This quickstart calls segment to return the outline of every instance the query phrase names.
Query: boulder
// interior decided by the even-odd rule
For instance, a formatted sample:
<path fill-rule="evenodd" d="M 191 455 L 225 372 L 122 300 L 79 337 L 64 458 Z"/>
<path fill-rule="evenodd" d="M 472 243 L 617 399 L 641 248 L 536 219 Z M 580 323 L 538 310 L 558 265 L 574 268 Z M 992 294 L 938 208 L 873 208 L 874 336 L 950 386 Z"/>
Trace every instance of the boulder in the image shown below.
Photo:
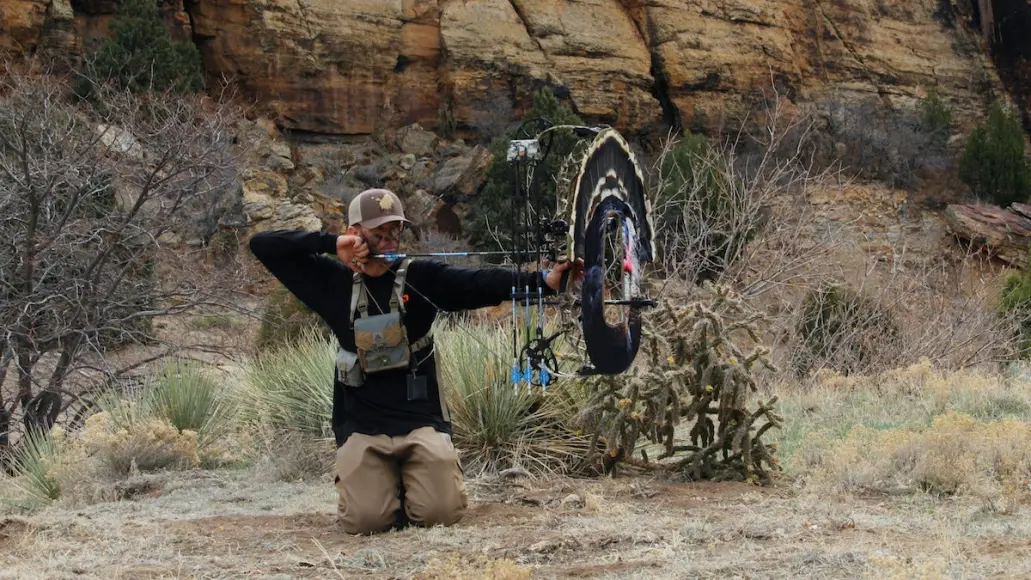
<path fill-rule="evenodd" d="M 424 227 L 435 223 L 437 212 L 444 206 L 444 202 L 437 197 L 422 189 L 418 189 L 408 197 L 404 207 L 406 216 L 418 227 Z"/>
<path fill-rule="evenodd" d="M 403 128 L 399 132 L 399 148 L 402 153 L 418 156 L 427 155 L 433 152 L 437 144 L 438 138 L 435 134 L 424 129 L 420 125 L 416 123 Z"/>
<path fill-rule="evenodd" d="M 263 224 L 266 229 L 279 229 L 313 231 L 321 231 L 323 223 L 309 204 L 281 203 L 276 206 L 273 214 L 267 224 Z"/>
<path fill-rule="evenodd" d="M 944 215 L 947 226 L 955 236 L 984 250 L 991 256 L 999 259 L 1015 267 L 1022 268 L 1027 265 L 1028 251 L 1031 244 L 1031 205 L 1015 203 L 1006 209 L 994 205 L 980 204 L 952 204 L 947 207 Z"/>
<path fill-rule="evenodd" d="M 438 171 L 433 181 L 431 192 L 437 196 L 469 196 L 475 194 L 486 178 L 486 169 L 491 159 L 490 151 L 484 147 L 479 145 L 462 155 L 448 159 Z"/>
<path fill-rule="evenodd" d="M 250 223 L 272 218 L 276 211 L 276 205 L 287 197 L 288 188 L 286 178 L 277 172 L 262 168 L 247 172 L 242 186 L 242 195 L 243 211 Z"/>
<path fill-rule="evenodd" d="M 145 158 L 145 152 L 134 135 L 127 130 L 116 125 L 98 124 L 95 129 L 101 143 L 110 150 L 134 159 L 139 160 Z"/>
<path fill-rule="evenodd" d="M 266 166 L 275 170 L 288 172 L 294 170 L 295 166 L 293 162 L 289 158 L 276 155 L 270 155 L 266 162 Z"/>

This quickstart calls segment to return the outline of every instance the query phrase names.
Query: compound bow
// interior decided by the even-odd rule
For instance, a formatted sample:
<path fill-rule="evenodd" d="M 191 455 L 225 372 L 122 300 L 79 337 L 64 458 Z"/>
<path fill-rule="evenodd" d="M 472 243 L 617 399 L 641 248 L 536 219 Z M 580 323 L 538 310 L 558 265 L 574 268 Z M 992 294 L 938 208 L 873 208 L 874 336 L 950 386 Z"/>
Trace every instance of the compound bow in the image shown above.
<path fill-rule="evenodd" d="M 515 169 L 511 200 L 510 230 L 512 251 L 412 253 L 377 254 L 372 257 L 390 261 L 411 257 L 505 256 L 516 266 L 535 264 L 542 269 L 545 256 L 551 262 L 583 259 L 584 274 L 578 298 L 568 283 L 568 269 L 564 272 L 559 297 L 546 297 L 541 289 L 517 288 L 514 275 L 511 293 L 513 328 L 511 383 L 517 388 L 521 383 L 545 388 L 560 375 L 553 342 L 570 328 L 563 328 L 550 335 L 545 334 L 544 306 L 579 307 L 579 320 L 589 362 L 577 371 L 579 376 L 622 373 L 632 364 L 640 345 L 642 308 L 654 306 L 655 301 L 642 296 L 643 267 L 656 257 L 650 201 L 647 197 L 642 171 L 627 141 L 610 127 L 554 126 L 544 121 L 545 128 L 529 138 L 510 140 L 506 159 Z M 548 155 L 557 130 L 569 130 L 579 138 L 592 138 L 575 175 L 568 221 L 560 218 L 560 209 L 552 216 L 543 215 L 540 185 L 535 170 Z M 518 327 L 525 328 L 524 345 L 519 349 Z M 531 324 L 532 307 L 536 307 L 536 324 Z M 520 308 L 523 312 L 523 324 L 518 324 Z M 525 130 L 525 122 L 516 135 Z"/>

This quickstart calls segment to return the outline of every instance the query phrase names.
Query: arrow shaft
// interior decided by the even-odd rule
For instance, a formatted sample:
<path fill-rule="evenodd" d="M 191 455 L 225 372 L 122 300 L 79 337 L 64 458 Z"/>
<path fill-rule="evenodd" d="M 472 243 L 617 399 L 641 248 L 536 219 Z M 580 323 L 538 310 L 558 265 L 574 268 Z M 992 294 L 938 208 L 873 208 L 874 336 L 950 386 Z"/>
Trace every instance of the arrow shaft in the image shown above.
<path fill-rule="evenodd" d="M 413 257 L 466 257 L 481 256 L 510 255 L 514 252 L 500 251 L 475 251 L 473 252 L 437 252 L 415 253 L 393 253 L 373 254 L 370 258 L 377 259 L 393 260 Z"/>

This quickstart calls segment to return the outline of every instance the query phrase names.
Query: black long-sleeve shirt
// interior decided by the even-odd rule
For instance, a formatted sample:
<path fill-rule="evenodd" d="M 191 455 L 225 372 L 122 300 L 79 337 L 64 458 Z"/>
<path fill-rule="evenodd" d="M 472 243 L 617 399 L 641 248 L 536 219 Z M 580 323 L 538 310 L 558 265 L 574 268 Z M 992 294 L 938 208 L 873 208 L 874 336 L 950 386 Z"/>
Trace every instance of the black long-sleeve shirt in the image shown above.
<path fill-rule="evenodd" d="M 315 232 L 289 231 L 272 231 L 255 234 L 248 243 L 251 251 L 280 282 L 327 323 L 343 348 L 352 352 L 356 350 L 349 314 L 354 273 L 336 258 L 337 235 Z M 435 356 L 431 346 L 412 354 L 419 363 L 416 373 L 427 378 L 427 396 L 425 400 L 408 401 L 407 369 L 399 369 L 367 374 L 363 387 L 346 387 L 334 378 L 332 422 L 337 445 L 341 446 L 351 433 L 403 435 L 419 427 L 431 426 L 450 435 L 451 428 L 442 411 Z M 503 268 L 460 268 L 427 260 L 414 260 L 409 264 L 404 291 L 410 296 L 405 308 L 404 321 L 409 341 L 414 343 L 429 332 L 438 311 L 460 311 L 498 305 L 510 299 L 514 275 L 518 275 L 517 287 L 521 291 L 526 285 L 535 293 L 542 276 L 532 272 L 517 273 Z M 369 316 L 389 312 L 389 303 L 395 279 L 396 262 L 386 274 L 378 277 L 364 276 L 363 281 L 369 294 Z M 540 284 L 543 294 L 553 293 L 546 285 Z"/>

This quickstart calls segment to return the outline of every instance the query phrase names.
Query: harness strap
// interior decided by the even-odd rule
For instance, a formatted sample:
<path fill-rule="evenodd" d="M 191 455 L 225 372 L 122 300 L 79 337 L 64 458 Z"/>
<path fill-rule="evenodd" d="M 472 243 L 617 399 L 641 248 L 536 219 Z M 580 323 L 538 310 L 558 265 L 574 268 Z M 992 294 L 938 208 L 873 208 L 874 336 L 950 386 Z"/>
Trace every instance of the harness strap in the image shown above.
<path fill-rule="evenodd" d="M 415 342 L 411 343 L 411 351 L 414 353 L 419 351 L 429 346 L 433 343 L 433 335 L 432 330 Z"/>
<path fill-rule="evenodd" d="M 355 311 L 361 306 L 362 316 L 367 316 L 367 299 L 364 290 L 364 286 L 360 273 L 354 272 L 352 280 L 353 280 L 351 297 L 350 316 L 350 321 L 353 327 L 355 316 Z"/>
<path fill-rule="evenodd" d="M 353 327 L 356 310 L 364 317 L 368 316 L 368 297 L 361 273 L 355 272 L 352 278 L 352 287 L 350 317 L 350 321 Z M 408 267 L 413 258 L 405 258 L 397 269 L 390 299 L 390 312 L 400 311 L 404 315 L 405 281 Z M 415 357 L 415 353 L 428 347 L 433 344 L 433 333 L 432 328 L 428 333 L 416 341 L 410 343 L 411 356 Z M 438 379 L 438 395 L 442 417 L 445 422 L 452 423 L 443 388 Z"/>
<path fill-rule="evenodd" d="M 352 325 L 354 321 L 356 311 L 360 312 L 362 317 L 368 317 L 368 292 L 363 282 L 362 273 L 356 272 L 352 275 L 351 307 L 349 314 Z M 404 302 L 405 292 L 404 293 L 407 270 L 412 258 L 405 258 L 397 269 L 393 286 L 393 291 L 389 300 L 390 312 L 405 312 Z"/>
<path fill-rule="evenodd" d="M 403 315 L 405 309 L 404 307 L 405 283 L 408 267 L 413 258 L 406 258 L 401 263 L 395 274 L 394 287 L 394 291 L 391 296 L 390 303 L 392 312 L 400 309 Z"/>

